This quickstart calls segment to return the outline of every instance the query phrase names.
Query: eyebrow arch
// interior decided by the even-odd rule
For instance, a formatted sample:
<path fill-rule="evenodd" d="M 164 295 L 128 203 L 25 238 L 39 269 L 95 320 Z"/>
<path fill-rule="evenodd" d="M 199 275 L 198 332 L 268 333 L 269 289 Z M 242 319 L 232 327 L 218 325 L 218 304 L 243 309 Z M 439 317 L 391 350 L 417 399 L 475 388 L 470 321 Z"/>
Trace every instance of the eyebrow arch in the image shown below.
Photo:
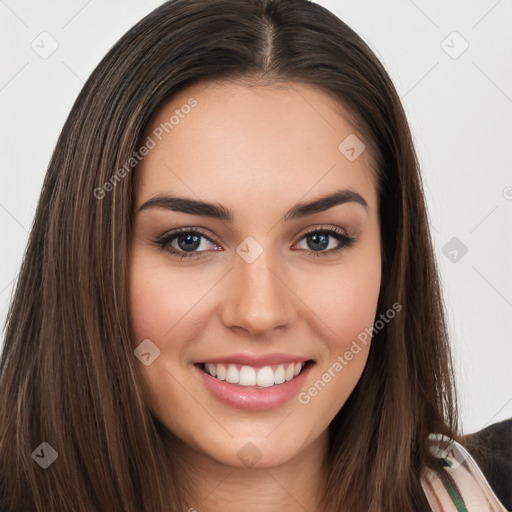
<path fill-rule="evenodd" d="M 233 222 L 235 217 L 233 212 L 227 209 L 220 204 L 200 201 L 188 198 L 177 197 L 166 194 L 158 194 L 150 199 L 140 206 L 137 213 L 147 210 L 156 208 L 167 209 L 174 211 L 179 212 Z M 335 206 L 347 203 L 353 203 L 361 205 L 367 210 L 369 209 L 368 203 L 359 193 L 347 189 L 343 189 L 309 202 L 296 203 L 282 218 L 286 221 L 293 220 L 317 213 L 325 211 Z"/>

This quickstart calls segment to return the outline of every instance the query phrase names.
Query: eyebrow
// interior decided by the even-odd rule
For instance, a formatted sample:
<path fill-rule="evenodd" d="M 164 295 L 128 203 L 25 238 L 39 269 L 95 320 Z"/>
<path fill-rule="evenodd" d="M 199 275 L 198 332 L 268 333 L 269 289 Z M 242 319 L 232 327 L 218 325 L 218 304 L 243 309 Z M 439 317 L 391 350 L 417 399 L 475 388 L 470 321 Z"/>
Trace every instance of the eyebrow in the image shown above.
<path fill-rule="evenodd" d="M 165 209 L 194 215 L 203 216 L 226 221 L 233 222 L 235 217 L 233 212 L 218 203 L 200 201 L 188 198 L 178 197 L 166 194 L 158 194 L 148 200 L 140 206 L 137 213 L 151 209 Z M 369 209 L 368 203 L 359 193 L 347 189 L 343 189 L 309 202 L 296 203 L 282 218 L 286 221 L 293 220 L 324 211 L 336 206 L 348 203 L 353 203 L 361 205 L 367 210 Z"/>

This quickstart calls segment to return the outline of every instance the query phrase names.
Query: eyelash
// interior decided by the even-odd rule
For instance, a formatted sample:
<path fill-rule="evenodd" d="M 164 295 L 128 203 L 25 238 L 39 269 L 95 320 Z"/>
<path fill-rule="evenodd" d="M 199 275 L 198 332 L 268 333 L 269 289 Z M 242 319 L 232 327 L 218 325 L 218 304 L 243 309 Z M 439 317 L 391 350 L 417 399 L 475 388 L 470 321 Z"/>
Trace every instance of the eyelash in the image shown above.
<path fill-rule="evenodd" d="M 198 235 L 212 243 L 217 244 L 207 236 L 198 228 L 180 228 L 168 233 L 166 233 L 153 242 L 163 252 L 185 259 L 190 259 L 199 257 L 204 251 L 187 252 L 183 251 L 178 251 L 170 246 L 170 243 L 176 238 L 180 236 L 189 234 Z M 309 250 L 310 255 L 314 257 L 329 255 L 336 253 L 346 248 L 352 248 L 357 241 L 357 238 L 349 236 L 339 229 L 334 227 L 330 228 L 325 228 L 317 227 L 303 234 L 299 241 L 308 236 L 314 234 L 325 234 L 330 235 L 339 241 L 340 245 L 334 249 L 326 251 L 313 251 Z"/>

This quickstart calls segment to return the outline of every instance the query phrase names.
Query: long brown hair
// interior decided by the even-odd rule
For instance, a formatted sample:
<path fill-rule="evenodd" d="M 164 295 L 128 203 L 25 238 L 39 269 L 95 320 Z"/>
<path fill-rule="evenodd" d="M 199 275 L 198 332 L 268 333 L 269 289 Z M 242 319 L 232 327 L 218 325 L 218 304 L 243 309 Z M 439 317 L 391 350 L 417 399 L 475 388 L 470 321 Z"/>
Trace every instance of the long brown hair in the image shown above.
<path fill-rule="evenodd" d="M 323 509 L 358 511 L 429 510 L 419 480 L 422 466 L 434 464 L 427 449 L 427 435 L 435 431 L 458 439 L 456 401 L 443 303 L 418 164 L 407 120 L 395 88 L 383 67 L 364 41 L 332 12 L 307 0 L 171 0 L 159 7 L 131 28 L 111 49 L 90 76 L 74 104 L 58 140 L 48 168 L 22 266 L 7 317 L 5 341 L 0 363 L 0 481 L 4 510 L 150 512 L 187 510 L 180 495 L 178 463 L 163 428 L 146 408 L 137 375 L 127 297 L 127 283 L 133 199 L 133 169 L 117 172 L 134 156 L 151 115 L 165 101 L 194 82 L 230 80 L 248 84 L 306 83 L 336 97 L 352 116 L 355 127 L 362 133 L 375 161 L 382 243 L 382 279 L 378 315 L 398 303 L 403 307 L 395 318 L 374 334 L 367 364 L 354 391 L 329 427 L 330 447 Z M 32 452 L 46 441 L 59 455 L 46 470 L 34 462 Z"/>

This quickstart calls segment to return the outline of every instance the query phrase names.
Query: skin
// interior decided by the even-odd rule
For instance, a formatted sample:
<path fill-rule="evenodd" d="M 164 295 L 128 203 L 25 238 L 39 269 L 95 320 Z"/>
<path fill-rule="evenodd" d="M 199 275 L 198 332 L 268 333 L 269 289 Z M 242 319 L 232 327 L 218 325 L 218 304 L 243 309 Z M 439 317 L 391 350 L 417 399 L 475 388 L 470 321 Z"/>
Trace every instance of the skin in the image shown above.
<path fill-rule="evenodd" d="M 199 512 L 239 510 L 242 503 L 245 511 L 314 511 L 324 476 L 329 423 L 340 410 L 359 379 L 367 359 L 369 343 L 306 405 L 294 398 L 280 407 L 263 411 L 246 411 L 229 407 L 210 394 L 192 370 L 192 362 L 225 354 L 282 352 L 314 359 L 315 363 L 302 390 L 310 388 L 363 331 L 374 323 L 381 280 L 381 246 L 377 196 L 368 150 L 351 162 L 338 149 L 340 142 L 355 131 L 338 102 L 318 89 L 302 84 L 249 87 L 228 82 L 193 85 L 162 105 L 150 121 L 144 139 L 192 97 L 199 103 L 142 159 L 135 172 L 135 203 L 130 265 L 130 304 L 135 347 L 148 338 L 160 349 L 160 355 L 149 365 L 138 365 L 149 410 L 179 439 L 178 452 L 188 466 L 194 487 L 186 502 Z M 137 211 L 145 201 L 160 193 L 219 203 L 235 213 L 234 223 L 160 208 Z M 283 221 L 284 214 L 297 203 L 313 200 L 341 189 L 356 191 L 367 201 L 368 209 L 352 201 L 296 220 Z M 177 228 L 201 228 L 207 237 L 189 260 L 170 255 L 153 243 L 163 234 Z M 328 247 L 319 250 L 304 233 L 310 229 L 334 226 L 358 238 L 353 247 L 328 254 L 340 243 L 330 235 Z M 250 264 L 235 251 L 248 235 L 254 238 L 264 251 Z M 250 468 L 236 454 L 249 442 L 256 446 L 262 458 Z M 174 241 L 171 246 L 183 253 L 188 246 Z"/>

